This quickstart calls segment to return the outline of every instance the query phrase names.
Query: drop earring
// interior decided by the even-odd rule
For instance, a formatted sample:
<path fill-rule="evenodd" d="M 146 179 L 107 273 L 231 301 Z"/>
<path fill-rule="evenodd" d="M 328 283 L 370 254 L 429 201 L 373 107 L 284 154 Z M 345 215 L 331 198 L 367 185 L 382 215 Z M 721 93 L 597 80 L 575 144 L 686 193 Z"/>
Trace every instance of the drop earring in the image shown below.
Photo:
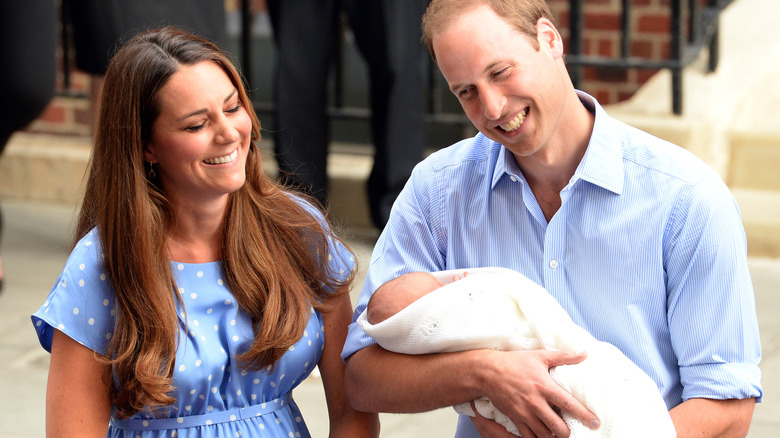
<path fill-rule="evenodd" d="M 149 165 L 148 177 L 150 180 L 155 178 L 156 176 L 156 174 L 153 167 L 154 163 L 150 162 Z"/>

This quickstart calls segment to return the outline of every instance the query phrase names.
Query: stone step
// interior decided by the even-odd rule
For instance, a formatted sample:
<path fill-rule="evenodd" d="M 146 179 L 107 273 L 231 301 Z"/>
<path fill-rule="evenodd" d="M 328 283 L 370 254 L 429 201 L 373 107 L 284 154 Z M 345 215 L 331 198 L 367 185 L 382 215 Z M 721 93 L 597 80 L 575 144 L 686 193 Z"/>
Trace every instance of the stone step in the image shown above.
<path fill-rule="evenodd" d="M 81 194 L 85 168 L 89 155 L 90 137 L 38 134 L 21 132 L 14 135 L 0 160 L 0 198 L 77 205 Z M 347 146 L 334 146 L 335 152 L 329 158 L 329 168 L 331 191 L 330 213 L 333 220 L 351 233 L 358 235 L 374 235 L 377 231 L 371 223 L 367 204 L 366 183 L 372 163 L 372 157 L 364 152 L 355 152 Z M 759 257 L 780 257 L 780 190 L 733 187 L 732 190 L 740 206 L 747 235 L 749 255 Z M 263 150 L 266 171 L 274 178 L 276 172 L 276 163 L 267 151 L 267 144 Z M 778 161 L 764 159 L 772 165 Z M 755 160 L 760 161 L 763 155 L 758 154 Z"/>

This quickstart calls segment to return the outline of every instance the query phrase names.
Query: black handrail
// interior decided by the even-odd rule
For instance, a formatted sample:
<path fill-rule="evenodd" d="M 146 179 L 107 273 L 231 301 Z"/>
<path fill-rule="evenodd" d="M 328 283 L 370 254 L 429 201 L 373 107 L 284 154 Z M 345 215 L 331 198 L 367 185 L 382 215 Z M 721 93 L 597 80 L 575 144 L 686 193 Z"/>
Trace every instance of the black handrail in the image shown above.
<path fill-rule="evenodd" d="M 572 73 L 572 80 L 577 87 L 581 82 L 581 68 L 587 66 L 620 69 L 670 69 L 672 74 L 672 112 L 678 116 L 683 112 L 682 69 L 694 62 L 706 45 L 708 49 L 707 71 L 712 72 L 717 68 L 719 44 L 719 15 L 732 0 L 708 0 L 707 6 L 702 7 L 700 0 L 688 0 L 686 5 L 680 0 L 671 0 L 670 5 L 671 20 L 670 39 L 670 58 L 665 60 L 655 60 L 632 57 L 630 53 L 630 39 L 632 34 L 629 22 L 631 11 L 631 0 L 623 0 L 621 17 L 623 36 L 621 42 L 621 57 L 613 58 L 582 54 L 583 35 L 584 31 L 582 13 L 583 0 L 570 0 L 570 53 L 566 59 Z M 683 17 L 687 8 L 688 17 L 687 36 L 683 24 Z"/>
<path fill-rule="evenodd" d="M 682 114 L 682 70 L 694 61 L 706 46 L 708 51 L 707 72 L 715 71 L 719 60 L 719 15 L 733 0 L 707 0 L 707 5 L 702 8 L 700 0 L 671 0 L 670 59 L 648 59 L 631 56 L 631 39 L 633 33 L 630 24 L 632 9 L 632 0 L 621 0 L 622 39 L 618 58 L 583 54 L 584 36 L 584 23 L 583 0 L 570 0 L 570 34 L 569 49 L 566 60 L 573 83 L 578 88 L 582 82 L 582 67 L 620 69 L 670 69 L 672 74 L 672 109 L 674 114 Z M 445 112 L 443 103 L 448 93 L 437 73 L 435 65 L 431 62 L 426 68 L 427 88 L 425 111 L 426 123 L 435 123 L 449 125 L 459 125 L 467 130 L 470 125 L 466 117 L 459 111 Z M 366 108 L 345 106 L 343 102 L 343 57 L 340 52 L 334 80 L 335 96 L 334 103 L 328 110 L 330 118 L 363 120 L 370 118 L 370 110 Z M 252 17 L 248 0 L 242 0 L 241 5 L 240 60 L 245 77 L 251 81 L 252 37 L 251 33 Z M 63 89 L 58 95 L 75 96 L 84 95 L 71 90 L 70 32 L 66 24 L 68 20 L 61 20 L 61 30 L 63 61 Z M 267 102 L 254 102 L 258 111 L 272 112 L 274 104 Z M 68 1 L 62 0 L 62 14 L 67 14 Z M 683 15 L 688 12 L 687 32 L 683 25 Z"/>

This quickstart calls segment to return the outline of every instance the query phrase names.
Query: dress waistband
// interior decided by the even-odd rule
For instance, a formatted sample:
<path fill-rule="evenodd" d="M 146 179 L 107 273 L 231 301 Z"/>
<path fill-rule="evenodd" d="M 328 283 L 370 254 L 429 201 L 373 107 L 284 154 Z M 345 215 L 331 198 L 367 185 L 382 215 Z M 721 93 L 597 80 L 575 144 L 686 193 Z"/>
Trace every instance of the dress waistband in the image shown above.
<path fill-rule="evenodd" d="M 119 420 L 115 418 L 111 417 L 111 425 L 118 429 L 138 431 L 180 429 L 242 420 L 267 414 L 278 410 L 289 404 L 292 400 L 291 392 L 282 397 L 266 402 L 242 408 L 238 408 L 206 414 L 170 418 L 150 419 L 135 419 Z"/>

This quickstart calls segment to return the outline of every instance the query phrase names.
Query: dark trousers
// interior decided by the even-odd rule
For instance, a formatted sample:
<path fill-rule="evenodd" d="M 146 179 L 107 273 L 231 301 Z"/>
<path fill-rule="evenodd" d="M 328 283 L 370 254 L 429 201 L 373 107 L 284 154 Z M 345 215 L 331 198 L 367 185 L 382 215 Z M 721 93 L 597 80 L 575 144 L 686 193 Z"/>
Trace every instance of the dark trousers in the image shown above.
<path fill-rule="evenodd" d="M 327 178 L 326 163 L 329 140 L 327 109 L 327 90 L 330 62 L 337 47 L 335 38 L 342 8 L 346 12 L 358 49 L 368 65 L 372 134 L 375 151 L 374 163 L 368 182 L 368 196 L 372 220 L 380 229 L 386 222 L 392 204 L 408 178 L 414 165 L 423 158 L 424 143 L 422 52 L 420 22 L 427 0 L 267 0 L 277 51 L 277 67 L 274 96 L 276 106 L 275 149 L 281 172 L 288 177 L 291 184 L 299 185 L 327 204 Z"/>
<path fill-rule="evenodd" d="M 37 118 L 52 98 L 55 84 L 55 64 L 56 24 L 54 0 L 31 0 L 17 1 L 3 0 L 0 16 L 0 99 L 0 154 L 14 132 L 24 127 Z"/>

